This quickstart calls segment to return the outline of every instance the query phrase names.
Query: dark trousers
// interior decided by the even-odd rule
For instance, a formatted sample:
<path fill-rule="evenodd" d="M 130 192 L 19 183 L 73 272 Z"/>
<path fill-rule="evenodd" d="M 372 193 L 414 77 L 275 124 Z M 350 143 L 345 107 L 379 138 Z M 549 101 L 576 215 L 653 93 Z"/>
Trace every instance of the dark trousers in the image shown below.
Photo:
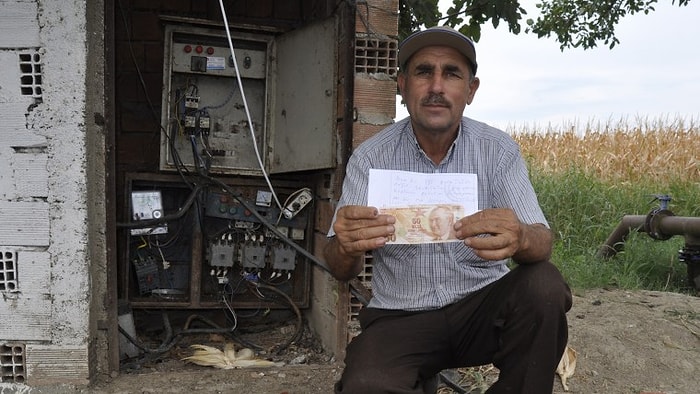
<path fill-rule="evenodd" d="M 424 393 L 432 378 L 443 369 L 483 365 L 493 363 L 500 371 L 498 380 L 487 393 L 520 393 L 535 394 L 552 393 L 555 371 L 568 341 L 568 331 L 566 313 L 572 306 L 570 289 L 555 266 L 548 262 L 518 266 L 501 279 L 460 301 L 437 310 L 421 312 L 412 312 L 362 308 L 359 317 L 362 331 L 347 347 L 344 372 L 336 387 L 336 393 Z"/>

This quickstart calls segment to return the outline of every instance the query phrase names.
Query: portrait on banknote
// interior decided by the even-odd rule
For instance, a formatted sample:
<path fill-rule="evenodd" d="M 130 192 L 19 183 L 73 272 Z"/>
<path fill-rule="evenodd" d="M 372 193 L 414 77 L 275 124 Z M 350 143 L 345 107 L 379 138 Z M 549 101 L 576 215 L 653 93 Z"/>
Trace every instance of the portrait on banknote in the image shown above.
<path fill-rule="evenodd" d="M 456 204 L 426 204 L 422 205 L 414 205 L 403 207 L 379 208 L 380 213 L 390 215 L 396 218 L 394 235 L 387 243 L 406 244 L 430 243 L 443 242 L 450 242 L 459 241 L 455 236 L 453 227 L 455 222 L 464 216 L 464 210 L 463 206 Z"/>

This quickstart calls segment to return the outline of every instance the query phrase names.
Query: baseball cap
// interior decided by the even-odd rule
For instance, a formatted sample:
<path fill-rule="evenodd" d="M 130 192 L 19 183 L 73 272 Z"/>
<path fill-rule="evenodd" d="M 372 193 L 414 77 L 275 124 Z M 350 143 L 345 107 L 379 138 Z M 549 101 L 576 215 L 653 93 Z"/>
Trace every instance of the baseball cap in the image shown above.
<path fill-rule="evenodd" d="M 410 35 L 399 45 L 398 52 L 398 59 L 400 67 L 404 67 L 406 63 L 414 53 L 427 46 L 446 46 L 454 48 L 465 56 L 471 64 L 473 73 L 476 74 L 477 65 L 475 49 L 473 41 L 461 33 L 447 26 L 435 26 L 424 30 L 415 32 Z"/>

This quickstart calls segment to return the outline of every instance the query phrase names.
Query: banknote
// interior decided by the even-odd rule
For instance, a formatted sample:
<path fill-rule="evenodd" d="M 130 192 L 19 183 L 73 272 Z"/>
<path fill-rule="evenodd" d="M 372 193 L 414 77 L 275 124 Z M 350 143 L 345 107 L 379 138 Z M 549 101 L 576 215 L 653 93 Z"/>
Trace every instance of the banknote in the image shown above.
<path fill-rule="evenodd" d="M 394 216 L 396 219 L 394 236 L 389 239 L 387 243 L 402 244 L 412 244 L 446 242 L 451 242 L 458 241 L 454 233 L 453 226 L 455 222 L 464 216 L 464 207 L 457 204 L 436 204 L 434 205 L 412 205 L 404 207 L 399 207 L 383 208 L 379 209 L 380 213 Z"/>

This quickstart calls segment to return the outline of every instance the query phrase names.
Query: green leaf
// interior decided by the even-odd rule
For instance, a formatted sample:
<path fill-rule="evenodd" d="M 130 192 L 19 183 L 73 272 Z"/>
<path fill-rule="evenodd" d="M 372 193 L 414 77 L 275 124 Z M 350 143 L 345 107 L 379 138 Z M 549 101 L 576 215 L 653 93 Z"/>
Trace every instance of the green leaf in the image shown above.
<path fill-rule="evenodd" d="M 554 38 L 559 44 L 562 51 L 567 48 L 576 48 L 591 49 L 602 43 L 611 49 L 620 43 L 615 34 L 615 29 L 621 19 L 639 13 L 647 14 L 656 10 L 654 6 L 658 0 L 601 0 L 597 1 L 581 0 L 544 0 L 534 5 L 539 15 L 536 19 L 528 18 L 525 22 L 525 33 L 534 34 L 539 38 Z M 518 35 L 521 31 L 521 23 L 527 12 L 518 1 L 498 0 L 454 0 L 444 16 L 437 7 L 438 0 L 399 0 L 399 39 L 401 40 L 413 32 L 422 28 L 437 25 L 448 25 L 477 41 L 481 38 L 481 26 L 490 21 L 493 28 L 498 28 L 504 21 L 511 33 Z M 678 7 L 687 6 L 691 0 L 677 0 Z M 672 4 L 676 5 L 676 0 L 672 0 Z"/>

